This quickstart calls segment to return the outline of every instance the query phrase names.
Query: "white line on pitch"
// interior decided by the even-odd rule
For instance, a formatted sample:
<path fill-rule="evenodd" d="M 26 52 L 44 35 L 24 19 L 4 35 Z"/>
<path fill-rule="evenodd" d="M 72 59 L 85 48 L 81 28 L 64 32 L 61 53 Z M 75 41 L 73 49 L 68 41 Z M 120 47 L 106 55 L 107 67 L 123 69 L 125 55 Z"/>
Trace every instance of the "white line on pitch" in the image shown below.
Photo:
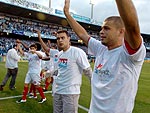
<path fill-rule="evenodd" d="M 0 98 L 0 100 L 10 99 L 15 98 L 22 97 L 22 95 L 17 95 L 19 96 L 14 96 L 8 97 Z M 47 92 L 43 92 L 46 93 L 52 93 L 52 91 L 45 91 Z M 39 94 L 38 92 L 37 94 Z"/>
<path fill-rule="evenodd" d="M 22 95 L 19 95 L 17 96 L 6 97 L 0 98 L 0 100 L 12 99 L 15 98 L 22 97 Z M 89 110 L 87 108 L 80 105 L 78 105 L 79 107 L 80 108 L 88 112 Z M 43 92 L 46 93 L 52 93 L 52 91 L 45 91 L 47 92 Z M 39 94 L 38 92 L 37 94 Z"/>
<path fill-rule="evenodd" d="M 90 110 L 85 107 L 80 105 L 78 105 L 78 106 L 78 107 L 88 112 Z"/>

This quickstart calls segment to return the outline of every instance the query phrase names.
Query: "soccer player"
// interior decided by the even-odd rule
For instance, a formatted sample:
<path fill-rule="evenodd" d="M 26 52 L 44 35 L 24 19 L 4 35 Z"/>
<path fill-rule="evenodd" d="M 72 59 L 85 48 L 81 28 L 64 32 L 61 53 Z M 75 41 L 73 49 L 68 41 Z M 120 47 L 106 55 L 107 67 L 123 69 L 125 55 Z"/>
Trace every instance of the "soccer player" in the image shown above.
<path fill-rule="evenodd" d="M 40 93 L 41 99 L 39 102 L 40 103 L 42 103 L 46 101 L 46 98 L 44 94 L 41 86 L 40 85 L 40 81 L 41 81 L 40 77 L 41 67 L 41 62 L 42 56 L 40 52 L 35 50 L 37 50 L 37 45 L 35 44 L 31 44 L 29 50 L 29 52 L 28 53 L 24 52 L 24 55 L 27 56 L 29 63 L 28 71 L 25 79 L 24 89 L 22 98 L 19 100 L 15 102 L 19 103 L 23 103 L 26 102 L 26 97 L 28 93 L 28 87 L 31 82 L 35 85 L 35 87 L 38 91 Z"/>
<path fill-rule="evenodd" d="M 67 31 L 66 30 L 62 30 L 57 32 L 57 45 L 60 51 L 57 55 L 58 67 L 58 74 L 56 79 L 54 80 L 55 84 L 55 91 L 53 94 L 53 113 L 77 113 L 78 111 L 78 101 L 80 94 L 80 89 L 82 81 L 82 73 L 84 72 L 87 77 L 89 77 L 90 80 L 91 78 L 92 70 L 89 63 L 85 52 L 81 49 L 70 45 L 70 37 Z M 51 50 L 48 49 L 48 48 L 43 41 L 40 35 L 40 32 L 36 32 L 38 33 L 38 37 L 41 44 L 45 51 L 49 51 L 51 55 Z"/>
<path fill-rule="evenodd" d="M 140 30 L 138 21 L 138 17 L 132 0 L 115 0 L 120 14 L 120 16 L 112 16 L 105 19 L 101 27 L 100 36 L 100 41 L 97 40 L 89 36 L 85 29 L 78 23 L 72 18 L 69 12 L 70 0 L 65 0 L 64 12 L 69 23 L 80 39 L 82 39 L 88 47 L 88 52 L 93 54 L 96 57 L 92 79 L 92 96 L 89 113 L 132 113 L 133 108 L 138 86 L 138 81 L 146 53 L 145 46 L 144 48 L 143 40 L 140 34 Z"/>
<path fill-rule="evenodd" d="M 50 60 L 49 55 L 50 54 L 45 53 L 45 55 L 43 51 L 42 53 L 40 50 L 40 52 L 43 56 L 41 62 L 41 70 L 40 74 L 41 84 L 40 83 L 41 87 L 44 80 L 46 82 L 45 80 L 46 76 L 45 78 L 45 73 L 47 69 L 46 61 L 47 62 Z M 35 85 L 33 83 L 30 85 L 30 89 L 28 94 L 29 98 L 33 98 L 36 99 L 37 98 Z M 38 44 L 36 43 L 35 43 L 36 45 Z M 39 51 L 38 48 L 37 50 Z M 44 90 L 43 89 L 43 91 L 44 91 Z"/>
<path fill-rule="evenodd" d="M 6 73 L 5 77 L 0 86 L 0 91 L 3 91 L 3 88 L 6 84 L 9 78 L 11 77 L 11 82 L 10 80 L 9 88 L 10 90 L 14 90 L 16 88 L 15 85 L 17 75 L 18 71 L 18 62 L 20 59 L 21 58 L 17 52 L 19 50 L 22 55 L 22 49 L 20 48 L 20 44 L 16 43 L 18 44 L 14 44 L 12 49 L 10 49 L 7 53 L 6 57 L 6 61 L 7 75 Z"/>
<path fill-rule="evenodd" d="M 54 71 L 54 64 L 52 59 L 48 60 L 50 61 L 45 61 L 45 65 L 46 67 L 45 67 L 43 75 L 45 79 L 45 85 L 43 89 L 44 93 L 46 91 L 48 91 L 48 89 L 49 85 L 53 83 L 53 76 L 52 78 Z M 46 66 L 46 65 L 47 65 L 48 66 Z"/>
<path fill-rule="evenodd" d="M 36 89 L 33 83 L 31 83 L 30 88 L 28 94 L 29 98 L 35 98 L 36 100 L 37 96 L 36 93 Z M 22 41 L 18 39 L 17 38 L 16 43 L 21 43 L 25 49 L 29 51 L 29 46 Z M 37 51 L 38 51 L 44 56 L 45 55 L 44 52 L 41 52 L 41 47 L 40 43 L 36 42 L 35 44 L 37 47 Z M 44 61 L 42 62 L 41 63 L 41 69 L 43 67 L 44 63 L 42 63 L 45 61 L 41 60 Z M 42 71 L 43 71 L 42 69 L 40 75 L 42 75 Z"/>
<path fill-rule="evenodd" d="M 54 73 L 57 69 L 55 63 L 56 58 L 55 58 L 57 55 L 59 51 L 58 50 L 56 45 L 52 45 L 50 49 L 51 53 L 49 58 L 51 59 L 49 61 L 45 61 L 45 65 L 47 69 L 46 70 L 45 74 L 44 72 L 46 80 L 45 81 L 45 88 L 44 86 L 43 91 L 47 91 L 49 86 L 49 85 L 53 83 L 53 75 Z"/>

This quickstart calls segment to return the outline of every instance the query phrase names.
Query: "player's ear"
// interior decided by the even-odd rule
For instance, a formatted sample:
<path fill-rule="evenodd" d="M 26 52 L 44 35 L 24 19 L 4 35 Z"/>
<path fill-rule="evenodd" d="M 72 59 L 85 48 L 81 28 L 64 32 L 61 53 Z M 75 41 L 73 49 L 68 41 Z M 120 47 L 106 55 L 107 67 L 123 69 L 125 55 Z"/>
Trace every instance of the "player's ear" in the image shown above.
<path fill-rule="evenodd" d="M 68 38 L 69 42 L 70 40 L 70 35 Z"/>
<path fill-rule="evenodd" d="M 121 28 L 120 31 L 121 34 L 124 34 L 125 32 L 125 28 Z"/>

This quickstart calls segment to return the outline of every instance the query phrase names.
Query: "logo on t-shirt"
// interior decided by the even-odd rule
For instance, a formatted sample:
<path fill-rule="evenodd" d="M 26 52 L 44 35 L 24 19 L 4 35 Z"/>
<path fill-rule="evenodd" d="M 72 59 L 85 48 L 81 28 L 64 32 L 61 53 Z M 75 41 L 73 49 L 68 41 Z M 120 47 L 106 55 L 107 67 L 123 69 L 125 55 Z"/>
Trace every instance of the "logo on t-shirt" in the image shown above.
<path fill-rule="evenodd" d="M 99 65 L 95 67 L 95 71 L 94 72 L 99 76 L 99 80 L 102 81 L 109 81 L 111 79 L 110 72 L 108 69 L 104 69 L 102 68 L 103 66 L 104 65 L 100 64 Z"/>
<path fill-rule="evenodd" d="M 96 65 L 95 72 L 96 73 L 98 74 L 99 70 L 102 70 L 100 69 L 104 66 L 101 64 L 100 63 L 97 67 Z"/>
<path fill-rule="evenodd" d="M 67 65 L 68 59 L 60 58 L 59 61 L 59 67 L 67 67 Z"/>

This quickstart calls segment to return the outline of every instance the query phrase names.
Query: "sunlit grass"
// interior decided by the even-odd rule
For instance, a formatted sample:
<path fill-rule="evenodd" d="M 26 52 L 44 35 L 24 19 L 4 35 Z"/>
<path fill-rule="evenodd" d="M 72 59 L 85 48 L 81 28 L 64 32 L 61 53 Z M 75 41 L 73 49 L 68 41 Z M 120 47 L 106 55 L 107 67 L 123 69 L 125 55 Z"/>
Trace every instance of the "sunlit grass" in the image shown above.
<path fill-rule="evenodd" d="M 18 103 L 14 102 L 20 98 L 8 99 L 4 100 L 0 100 L 0 113 L 52 113 L 53 109 L 52 100 L 53 98 L 51 94 L 49 93 L 47 94 L 45 94 L 47 98 L 47 100 L 46 102 L 42 104 L 38 104 L 37 100 L 31 99 L 27 99 L 27 102 L 22 104 L 16 104 Z M 135 106 L 133 113 L 150 113 L 150 63 L 144 63 L 141 74 L 139 82 L 139 87 L 138 92 L 136 97 Z M 21 62 L 23 63 L 19 63 L 19 70 L 16 82 L 16 85 L 17 89 L 13 91 L 10 91 L 8 86 L 9 84 L 9 80 L 8 82 L 4 88 L 4 91 L 0 91 L 0 98 L 13 96 L 22 95 L 23 87 L 24 83 L 24 79 L 28 68 L 28 66 L 26 62 Z M 83 81 L 81 89 L 81 93 L 80 97 L 79 104 L 87 108 L 89 108 L 91 95 L 91 89 L 89 81 L 84 75 L 83 77 Z M 2 62 L 0 64 L 0 82 L 2 81 L 6 73 L 5 64 L 6 63 Z M 87 113 L 87 112 L 81 109 L 79 109 L 79 113 Z M 40 97 L 38 94 L 38 98 L 40 99 Z M 94 65 L 92 64 L 91 64 L 92 66 Z M 48 89 L 51 90 L 51 89 L 52 88 Z"/>

